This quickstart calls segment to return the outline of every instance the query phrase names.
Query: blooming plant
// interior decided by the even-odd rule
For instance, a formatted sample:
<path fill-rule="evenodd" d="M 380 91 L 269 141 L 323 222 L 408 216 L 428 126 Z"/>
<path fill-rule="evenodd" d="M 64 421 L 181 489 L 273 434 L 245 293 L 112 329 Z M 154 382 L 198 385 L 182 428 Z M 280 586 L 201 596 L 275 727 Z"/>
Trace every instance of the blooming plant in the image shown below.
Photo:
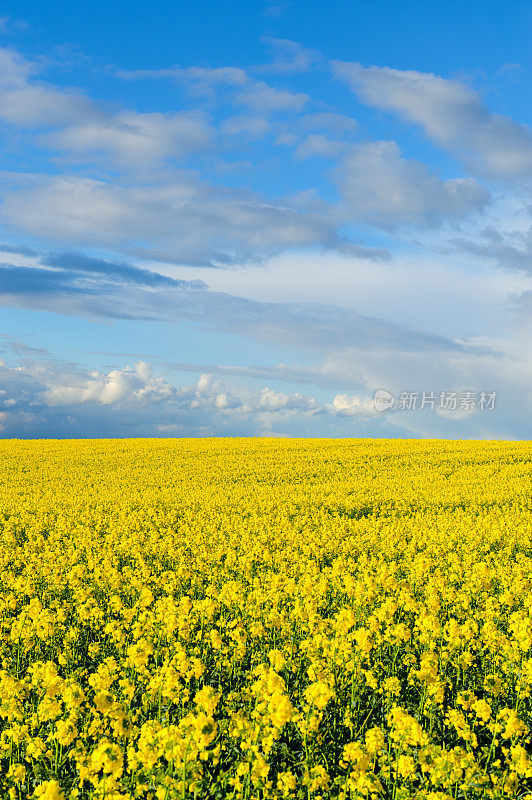
<path fill-rule="evenodd" d="M 0 798 L 189 800 L 207 798 L 294 800 L 517 798 L 532 793 L 532 446 L 526 442 L 233 439 L 158 440 L 0 442 Z"/>

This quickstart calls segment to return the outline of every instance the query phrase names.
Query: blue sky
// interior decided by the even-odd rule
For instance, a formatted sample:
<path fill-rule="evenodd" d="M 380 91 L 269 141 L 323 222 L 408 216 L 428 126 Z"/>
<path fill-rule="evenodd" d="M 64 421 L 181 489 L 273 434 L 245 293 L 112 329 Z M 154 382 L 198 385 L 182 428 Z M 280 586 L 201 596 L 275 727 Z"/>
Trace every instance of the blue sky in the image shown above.
<path fill-rule="evenodd" d="M 531 58 L 532 8 L 526 2 L 356 3 L 268 2 L 140 3 L 3 3 L 0 24 L 0 437 L 248 435 L 529 438 L 532 400 L 532 177 Z M 377 390 L 389 400 L 376 405 Z"/>

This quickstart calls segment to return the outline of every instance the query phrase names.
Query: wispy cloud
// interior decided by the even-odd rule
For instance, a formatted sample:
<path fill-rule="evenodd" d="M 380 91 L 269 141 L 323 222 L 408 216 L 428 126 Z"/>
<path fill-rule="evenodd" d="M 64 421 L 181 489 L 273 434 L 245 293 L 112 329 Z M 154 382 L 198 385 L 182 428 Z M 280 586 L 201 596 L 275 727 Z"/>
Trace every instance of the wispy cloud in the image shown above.
<path fill-rule="evenodd" d="M 309 95 L 302 93 L 298 93 L 285 89 L 280 89 L 269 85 L 261 81 L 255 81 L 238 93 L 235 97 L 235 103 L 244 105 L 256 112 L 267 115 L 272 113 L 281 112 L 290 112 L 297 113 L 303 110 L 309 100 Z"/>
<path fill-rule="evenodd" d="M 276 73 L 294 73 L 307 72 L 315 66 L 322 64 L 324 60 L 322 55 L 318 51 L 303 46 L 297 42 L 287 39 L 277 38 L 270 36 L 265 36 L 262 40 L 271 48 L 273 56 L 271 63 L 260 65 L 257 69 L 263 72 Z"/>
<path fill-rule="evenodd" d="M 318 246 L 352 252 L 362 257 L 380 258 L 386 255 L 382 250 L 360 247 L 341 236 L 337 229 L 343 218 L 340 210 L 322 203 L 319 211 L 272 203 L 251 192 L 218 189 L 188 173 L 174 173 L 174 180 L 158 185 L 121 185 L 116 181 L 112 182 L 72 176 L 35 176 L 27 180 L 16 190 L 5 194 L 0 218 L 12 228 L 31 235 L 73 246 L 104 246 L 128 248 L 129 252 L 157 257 L 163 252 L 165 260 L 182 264 L 220 266 L 261 260 L 286 248 Z"/>
<path fill-rule="evenodd" d="M 169 79 L 177 81 L 188 87 L 196 94 L 211 95 L 216 88 L 231 87 L 240 87 L 251 81 L 248 73 L 241 68 L 232 66 L 222 67 L 176 67 L 146 70 L 123 70 L 119 69 L 114 72 L 115 76 L 129 81 L 140 80 L 150 80 Z"/>
<path fill-rule="evenodd" d="M 349 309 L 318 303 L 263 302 L 207 289 L 201 282 L 176 280 L 131 265 L 68 254 L 47 255 L 43 260 L 44 266 L 19 267 L 4 265 L 0 270 L 0 297 L 3 303 L 90 317 L 99 316 L 111 319 L 155 319 L 173 321 L 187 320 L 209 328 L 263 341 L 290 343 L 317 352 L 336 352 L 355 347 L 361 350 L 411 353 L 468 352 L 469 348 L 446 337 L 417 331 L 404 326 L 359 314 Z"/>
<path fill-rule="evenodd" d="M 71 123 L 91 119 L 100 114 L 97 105 L 79 90 L 74 88 L 60 88 L 38 80 L 39 65 L 30 61 L 13 49 L 0 47 L 0 120 L 19 126 L 28 128 Z"/>
<path fill-rule="evenodd" d="M 79 163 L 90 163 L 101 160 L 114 167 L 120 165 L 144 169 L 148 166 L 167 159 L 178 161 L 191 154 L 206 149 L 212 141 L 213 132 L 207 122 L 204 114 L 197 112 L 181 112 L 172 114 L 152 113 L 121 112 L 111 117 L 92 119 L 52 132 L 41 134 L 37 140 L 38 145 L 66 154 Z"/>
<path fill-rule="evenodd" d="M 421 161 L 404 159 L 397 144 L 391 140 L 351 146 L 337 169 L 337 177 L 343 197 L 355 218 L 363 219 L 380 227 L 409 225 L 419 227 L 440 225 L 442 221 L 462 219 L 472 212 L 482 211 L 490 200 L 488 191 L 471 178 L 462 178 L 443 180 L 433 173 Z"/>
<path fill-rule="evenodd" d="M 509 117 L 491 112 L 473 89 L 456 80 L 443 78 L 435 74 L 408 70 L 399 70 L 386 67 L 364 67 L 356 63 L 335 61 L 332 65 L 336 76 L 345 81 L 364 102 L 379 109 L 396 112 L 409 122 L 422 127 L 432 141 L 461 158 L 471 168 L 499 179 L 514 180 L 532 176 L 532 135 L 530 129 Z"/>
<path fill-rule="evenodd" d="M 526 231 L 501 231 L 491 227 L 483 229 L 476 240 L 461 237 L 453 238 L 452 243 L 459 252 L 465 253 L 493 261 L 502 269 L 519 270 L 532 274 L 532 226 Z"/>

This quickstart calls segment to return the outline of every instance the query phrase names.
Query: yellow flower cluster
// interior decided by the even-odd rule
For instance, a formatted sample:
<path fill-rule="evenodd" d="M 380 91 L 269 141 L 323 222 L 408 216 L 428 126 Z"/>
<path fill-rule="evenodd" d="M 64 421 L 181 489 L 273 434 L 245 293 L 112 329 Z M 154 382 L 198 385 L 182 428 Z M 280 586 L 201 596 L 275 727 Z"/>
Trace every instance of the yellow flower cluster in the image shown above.
<path fill-rule="evenodd" d="M 161 440 L 3 441 L 0 445 L 0 795 L 8 799 L 153 800 L 264 800 L 514 798 L 532 793 L 532 444 L 525 442 L 229 439 Z"/>

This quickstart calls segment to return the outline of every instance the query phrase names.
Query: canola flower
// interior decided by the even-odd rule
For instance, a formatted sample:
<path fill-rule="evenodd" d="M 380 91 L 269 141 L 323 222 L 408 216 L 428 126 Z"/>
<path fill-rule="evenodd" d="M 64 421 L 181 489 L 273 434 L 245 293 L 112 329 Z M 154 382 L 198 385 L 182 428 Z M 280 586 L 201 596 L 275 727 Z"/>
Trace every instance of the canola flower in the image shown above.
<path fill-rule="evenodd" d="M 4 441 L 0 445 L 0 797 L 93 800 L 226 798 L 263 800 L 517 798 L 532 793 L 532 446 L 526 442 L 226 439 L 162 440 Z"/>

